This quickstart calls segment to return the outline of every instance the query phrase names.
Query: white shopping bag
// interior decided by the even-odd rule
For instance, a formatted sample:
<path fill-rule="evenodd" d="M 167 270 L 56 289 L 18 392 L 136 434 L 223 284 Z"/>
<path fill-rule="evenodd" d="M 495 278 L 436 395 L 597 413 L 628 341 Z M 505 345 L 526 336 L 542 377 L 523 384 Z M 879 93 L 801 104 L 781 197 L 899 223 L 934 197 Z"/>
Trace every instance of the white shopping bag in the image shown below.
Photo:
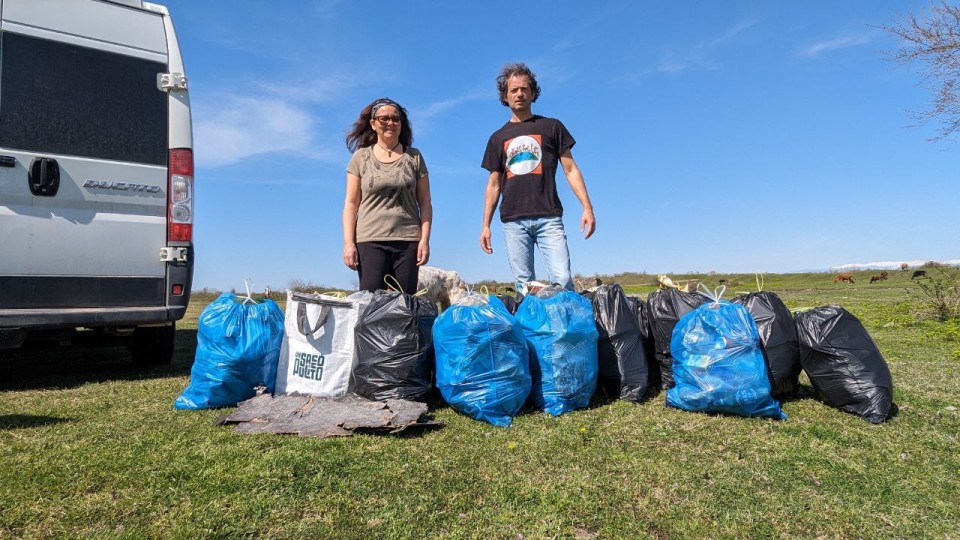
<path fill-rule="evenodd" d="M 277 373 L 276 394 L 287 394 L 296 393 L 321 397 L 339 397 L 347 392 L 351 373 L 356 360 L 354 344 L 354 332 L 359 313 L 368 301 L 365 296 L 357 294 L 344 298 L 318 294 L 303 294 L 287 291 L 287 299 L 283 340 Z"/>

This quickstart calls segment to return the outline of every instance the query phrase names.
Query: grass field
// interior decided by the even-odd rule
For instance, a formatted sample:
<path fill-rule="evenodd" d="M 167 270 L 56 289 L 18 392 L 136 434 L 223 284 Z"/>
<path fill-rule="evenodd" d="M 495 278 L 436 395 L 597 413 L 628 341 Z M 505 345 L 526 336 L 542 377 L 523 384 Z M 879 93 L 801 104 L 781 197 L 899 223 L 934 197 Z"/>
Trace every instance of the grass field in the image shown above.
<path fill-rule="evenodd" d="M 791 309 L 838 303 L 860 318 L 877 342 L 892 371 L 899 414 L 884 425 L 873 425 L 818 402 L 805 378 L 801 398 L 782 404 L 790 419 L 782 422 L 691 413 L 663 407 L 664 393 L 640 405 L 596 400 L 590 408 L 556 417 L 527 410 L 507 430 L 471 420 L 438 403 L 431 416 L 447 425 L 437 430 L 389 436 L 366 435 L 324 440 L 268 435 L 238 435 L 211 422 L 226 411 L 175 412 L 171 404 L 187 384 L 195 347 L 197 315 L 212 297 L 196 297 L 179 329 L 174 364 L 144 371 L 133 370 L 122 352 L 19 351 L 0 359 L 0 538 L 368 538 L 587 539 L 614 538 L 960 538 L 960 327 L 930 319 L 907 274 L 894 273 L 884 282 L 871 285 L 866 271 L 852 284 L 834 283 L 832 274 L 766 275 L 764 289 L 778 293 Z M 728 294 L 756 289 L 753 276 L 675 276 L 702 279 L 711 287 L 726 278 Z M 625 275 L 613 277 L 641 296 L 652 289 L 647 276 Z"/>

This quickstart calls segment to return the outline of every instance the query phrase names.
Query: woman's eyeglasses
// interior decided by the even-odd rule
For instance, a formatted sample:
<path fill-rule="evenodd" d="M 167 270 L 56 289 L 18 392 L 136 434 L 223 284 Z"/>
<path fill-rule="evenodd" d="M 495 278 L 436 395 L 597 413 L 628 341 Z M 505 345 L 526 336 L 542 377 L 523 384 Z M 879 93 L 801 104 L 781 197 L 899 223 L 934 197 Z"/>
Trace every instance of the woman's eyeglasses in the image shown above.
<path fill-rule="evenodd" d="M 386 125 L 391 122 L 397 124 L 401 124 L 401 116 L 397 115 L 395 116 L 381 115 L 374 118 L 382 125 Z"/>

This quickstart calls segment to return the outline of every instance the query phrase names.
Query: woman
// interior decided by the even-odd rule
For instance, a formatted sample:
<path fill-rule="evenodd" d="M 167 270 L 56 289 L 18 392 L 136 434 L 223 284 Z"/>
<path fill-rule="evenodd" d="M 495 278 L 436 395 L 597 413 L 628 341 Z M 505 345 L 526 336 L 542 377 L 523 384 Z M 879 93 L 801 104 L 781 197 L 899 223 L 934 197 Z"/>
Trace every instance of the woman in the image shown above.
<path fill-rule="evenodd" d="M 343 213 L 344 263 L 359 273 L 359 289 L 370 291 L 386 288 L 385 277 L 389 275 L 396 279 L 404 292 L 413 294 L 417 289 L 418 267 L 428 263 L 432 210 L 427 167 L 420 152 L 411 146 L 414 138 L 405 108 L 387 98 L 380 98 L 364 108 L 355 124 L 346 136 L 346 145 L 353 155 L 347 167 L 347 186 Z"/>

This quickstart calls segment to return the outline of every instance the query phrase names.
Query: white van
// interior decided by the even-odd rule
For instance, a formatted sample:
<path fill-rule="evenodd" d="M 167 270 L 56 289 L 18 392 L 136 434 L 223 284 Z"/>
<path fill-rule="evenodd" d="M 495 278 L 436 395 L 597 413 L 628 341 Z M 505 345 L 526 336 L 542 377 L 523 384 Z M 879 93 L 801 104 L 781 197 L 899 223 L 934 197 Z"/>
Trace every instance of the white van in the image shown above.
<path fill-rule="evenodd" d="M 134 360 L 142 364 L 169 363 L 173 349 L 175 321 L 184 316 L 190 295 L 193 267 L 193 142 L 187 81 L 176 36 L 167 8 L 138 0 L 0 0 L 0 350 L 20 347 L 24 342 L 53 341 L 63 344 L 124 342 L 132 347 Z"/>

